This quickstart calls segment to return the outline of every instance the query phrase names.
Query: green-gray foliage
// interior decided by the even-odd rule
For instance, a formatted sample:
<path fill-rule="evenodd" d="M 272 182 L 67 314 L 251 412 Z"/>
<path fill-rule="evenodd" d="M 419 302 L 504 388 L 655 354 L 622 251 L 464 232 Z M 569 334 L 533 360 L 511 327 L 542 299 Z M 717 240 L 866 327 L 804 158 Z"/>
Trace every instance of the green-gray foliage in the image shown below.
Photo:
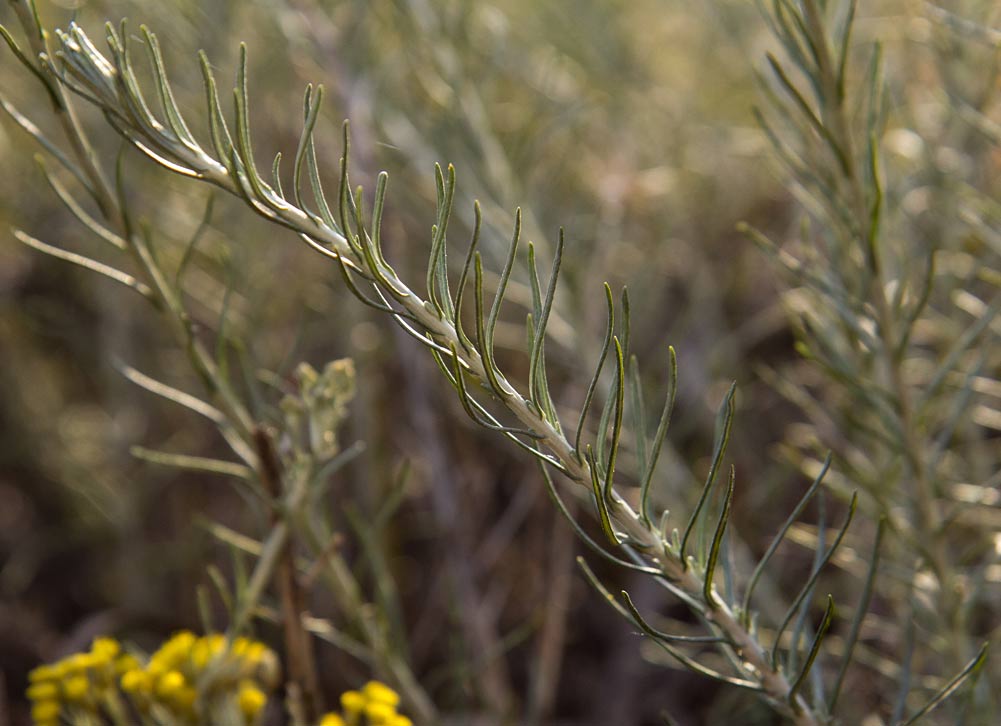
<path fill-rule="evenodd" d="M 259 167 L 251 132 L 247 48 L 241 47 L 232 99 L 222 92 L 207 54 L 200 57 L 205 92 L 204 141 L 174 98 L 157 37 L 144 26 L 137 40 L 125 24 L 106 26 L 107 54 L 76 24 L 56 33 L 57 46 L 49 48 L 27 4 L 19 4 L 32 51 L 5 39 L 46 90 L 73 149 L 66 155 L 6 101 L 4 107 L 88 193 L 103 219 L 89 215 L 55 175 L 46 173 L 57 193 L 83 224 L 133 259 L 137 275 L 18 233 L 21 242 L 104 274 L 152 301 L 164 314 L 210 394 L 208 403 L 128 369 L 130 379 L 207 417 L 221 430 L 239 463 L 142 452 L 148 459 L 236 476 L 258 497 L 285 497 L 253 573 L 238 589 L 231 626 L 243 628 L 293 532 L 323 562 L 327 542 L 307 515 L 310 492 L 335 456 L 332 425 L 341 404 L 319 386 L 338 371 L 300 368 L 298 397 L 284 399 L 284 431 L 295 454 L 282 463 L 281 487 L 269 488 L 275 447 L 228 374 L 225 346 L 210 352 L 193 333 L 181 292 L 182 274 L 197 232 L 172 277 L 165 272 L 148 233 L 130 217 L 120 162 L 112 182 L 76 118 L 68 90 L 102 112 L 107 123 L 133 147 L 170 171 L 234 195 L 265 221 L 290 231 L 329 263 L 360 302 L 386 315 L 429 352 L 471 420 L 535 458 L 552 500 L 591 551 L 620 568 L 641 574 L 688 606 L 701 635 L 665 633 L 623 592 L 617 598 L 581 559 L 584 575 L 623 617 L 683 666 L 715 680 L 755 692 L 776 713 L 796 724 L 819 724 L 857 716 L 842 688 L 859 651 L 873 591 L 910 589 L 901 601 L 935 634 L 920 649 L 945 655 L 939 668 L 927 654 L 903 659 L 899 693 L 887 694 L 894 723 L 913 723 L 983 670 L 987 651 L 973 616 L 991 593 L 992 533 L 976 516 L 958 529 L 954 487 L 996 488 L 998 457 L 988 452 L 989 438 L 961 415 L 999 362 L 993 342 L 1000 299 L 996 274 L 973 258 L 964 293 L 936 272 L 935 259 L 968 260 L 967 240 L 943 222 L 940 236 L 923 236 L 894 204 L 904 192 L 887 183 L 882 142 L 890 114 L 878 46 L 870 52 L 854 41 L 856 3 L 778 0 L 761 5 L 783 55 L 769 55 L 763 87 L 771 106 L 758 117 L 805 211 L 797 243 L 788 250 L 748 226 L 747 231 L 795 284 L 788 297 L 804 354 L 824 379 L 774 376 L 777 386 L 805 409 L 818 431 L 797 462 L 813 480 L 755 568 L 737 571 L 728 553 L 733 503 L 741 479 L 724 461 L 734 432 L 735 388 L 731 386 L 719 408 L 708 470 L 693 508 L 678 518 L 657 510 L 664 469 L 658 466 L 681 381 L 674 348 L 666 347 L 662 378 L 669 384 L 651 427 L 631 327 L 641 304 L 605 285 L 606 326 L 580 407 L 568 409 L 550 384 L 558 376 L 547 364 L 562 264 L 571 253 L 562 229 L 551 246 L 551 269 L 540 277 L 534 244 L 527 242 L 527 270 L 519 271 L 526 216 L 517 210 L 506 246 L 489 237 L 479 202 L 470 207 L 471 239 L 451 264 L 449 228 L 459 211 L 457 171 L 435 165 L 435 204 L 424 277 L 419 287 L 387 259 L 384 220 L 392 198 L 386 173 L 378 174 L 370 197 L 352 183 L 348 124 L 344 124 L 338 181 L 325 191 L 317 144 L 323 87 L 307 86 L 301 107 L 302 133 L 293 151 Z M 820 499 L 814 563 L 779 611 L 759 612 L 753 595 L 773 556 L 813 498 Z M 365 643 L 331 636 L 334 643 L 375 663 L 426 722 L 436 713 L 382 622 L 362 622 Z M 819 579 L 850 535 L 868 555 L 858 606 L 834 606 L 839 597 L 818 590 Z M 497 344 L 503 306 L 516 278 L 529 280 L 520 377 Z M 977 235 L 976 244 L 997 246 L 991 191 L 968 183 L 954 197 L 965 233 Z M 837 435 L 834 492 L 845 504 L 844 520 L 828 533 L 823 500 L 832 459 L 815 456 L 825 442 L 821 432 Z M 329 577 L 345 612 L 365 619 L 357 584 L 337 555 L 330 555 Z M 997 711 L 986 686 L 949 702 L 973 724 Z M 928 15 L 948 33 L 975 35 L 997 54 L 997 37 L 936 7 Z M 977 132 L 997 144 L 984 99 L 958 104 Z M 592 509 L 604 540 L 596 542 L 563 498 L 568 494 Z M 839 613 L 852 613 L 838 651 L 826 647 Z M 150 75 L 136 72 L 135 45 L 146 51 Z M 856 511 L 870 515 L 865 534 L 857 534 Z M 976 311 L 976 321 L 962 326 L 963 312 Z M 491 257 L 499 260 L 497 276 L 488 275 Z M 919 663 L 928 676 L 914 688 Z"/>

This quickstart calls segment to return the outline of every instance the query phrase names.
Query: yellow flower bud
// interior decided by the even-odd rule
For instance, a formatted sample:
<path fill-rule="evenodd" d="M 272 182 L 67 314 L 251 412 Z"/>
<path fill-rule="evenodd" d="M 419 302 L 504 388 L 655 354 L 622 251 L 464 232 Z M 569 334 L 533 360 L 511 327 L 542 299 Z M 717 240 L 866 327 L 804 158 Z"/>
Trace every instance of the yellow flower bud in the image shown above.
<path fill-rule="evenodd" d="M 237 658 L 243 658 L 254 643 L 250 639 L 243 637 L 239 637 L 234 640 L 230 649 L 230 653 Z"/>
<path fill-rule="evenodd" d="M 166 671 L 177 669 L 183 665 L 189 658 L 192 648 L 197 640 L 196 636 L 189 631 L 180 631 L 174 635 L 155 653 L 150 657 L 150 666 L 157 670 Z"/>
<path fill-rule="evenodd" d="M 239 673 L 241 677 L 250 678 L 256 676 L 258 668 L 265 658 L 269 651 L 262 643 L 245 639 L 238 639 L 234 643 L 232 654 L 239 667 Z"/>
<path fill-rule="evenodd" d="M 267 701 L 267 697 L 264 692 L 249 682 L 242 684 L 238 693 L 238 704 L 241 711 L 247 719 L 254 719 L 264 707 Z"/>
<path fill-rule="evenodd" d="M 83 674 L 89 669 L 101 664 L 101 660 L 90 653 L 77 653 L 61 661 L 62 669 L 64 678 L 72 675 Z"/>
<path fill-rule="evenodd" d="M 191 650 L 190 657 L 193 668 L 197 671 L 201 671 L 205 669 L 211 661 L 212 657 L 208 643 L 203 639 L 201 639 L 194 644 Z"/>
<path fill-rule="evenodd" d="M 149 661 L 146 667 L 146 671 L 154 680 L 171 670 L 170 665 L 161 657 L 154 655 Z"/>
<path fill-rule="evenodd" d="M 120 651 L 120 645 L 114 638 L 96 638 L 92 645 L 91 652 L 93 655 L 103 659 L 113 659 Z"/>
<path fill-rule="evenodd" d="M 62 681 L 62 691 L 65 699 L 72 702 L 84 700 L 88 694 L 90 683 L 86 676 L 82 675 L 74 675 Z"/>
<path fill-rule="evenodd" d="M 400 698 L 398 694 L 388 686 L 378 681 L 369 681 L 364 687 L 362 691 L 363 695 L 369 700 L 374 702 L 386 704 L 394 708 L 399 704 Z"/>
<path fill-rule="evenodd" d="M 179 650 L 188 651 L 193 645 L 197 639 L 194 633 L 188 630 L 183 630 L 174 634 L 168 642 L 168 645 Z"/>
<path fill-rule="evenodd" d="M 345 722 L 339 714 L 330 712 L 324 715 L 321 720 L 319 726 L 346 726 Z"/>
<path fill-rule="evenodd" d="M 369 701 L 366 705 L 364 709 L 365 716 L 369 723 L 377 726 L 381 726 L 387 723 L 392 716 L 396 715 L 394 707 L 389 704 Z"/>
<path fill-rule="evenodd" d="M 359 691 L 347 691 L 342 694 L 340 698 L 341 705 L 344 710 L 346 715 L 351 716 L 358 715 L 364 708 L 366 701 L 365 697 Z"/>
<path fill-rule="evenodd" d="M 147 673 L 138 668 L 127 671 L 122 675 L 120 683 L 123 691 L 130 694 L 147 694 L 151 692 L 151 676 Z"/>
<path fill-rule="evenodd" d="M 32 719 L 38 724 L 57 721 L 60 713 L 60 706 L 58 702 L 53 700 L 41 701 L 33 705 L 31 711 Z"/>
<path fill-rule="evenodd" d="M 37 682 L 28 687 L 26 694 L 29 699 L 33 701 L 41 701 L 54 700 L 58 699 L 58 688 L 56 684 L 50 681 Z"/>
<path fill-rule="evenodd" d="M 156 693 L 160 698 L 169 699 L 176 695 L 186 685 L 184 677 L 179 671 L 173 670 L 162 675 L 158 680 L 156 686 Z"/>
<path fill-rule="evenodd" d="M 136 657 L 130 654 L 123 654 L 116 659 L 114 663 L 116 673 L 123 675 L 127 672 L 141 668 L 141 664 Z"/>
<path fill-rule="evenodd" d="M 35 683 L 45 681 L 54 680 L 58 678 L 59 676 L 57 669 L 51 665 L 40 665 L 29 672 L 28 678 L 30 682 Z"/>
<path fill-rule="evenodd" d="M 209 650 L 212 655 L 215 655 L 224 651 L 226 644 L 226 639 L 224 635 L 216 633 L 204 637 L 204 640 L 207 644 Z"/>

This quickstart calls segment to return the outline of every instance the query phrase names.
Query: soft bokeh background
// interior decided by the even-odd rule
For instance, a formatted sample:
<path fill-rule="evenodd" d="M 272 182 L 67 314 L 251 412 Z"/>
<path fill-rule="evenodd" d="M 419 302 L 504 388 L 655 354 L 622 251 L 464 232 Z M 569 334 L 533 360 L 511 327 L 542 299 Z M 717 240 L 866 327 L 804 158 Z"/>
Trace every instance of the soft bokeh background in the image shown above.
<path fill-rule="evenodd" d="M 206 49 L 221 79 L 231 79 L 239 40 L 248 42 L 255 145 L 262 159 L 296 149 L 305 83 L 322 82 L 328 93 L 321 121 L 320 165 L 336 169 L 341 118 L 352 119 L 354 180 L 370 188 L 378 170 L 390 171 L 386 255 L 405 279 L 422 279 L 433 219 L 433 162 L 454 163 L 460 181 L 450 238 L 460 261 L 476 198 L 484 205 L 486 267 L 500 269 L 516 205 L 523 208 L 527 234 L 547 261 L 560 225 L 566 228 L 567 248 L 549 352 L 559 403 L 572 412 L 582 397 L 604 325 L 602 282 L 630 286 L 634 344 L 652 392 L 663 392 L 667 343 L 678 349 L 681 383 L 657 503 L 684 513 L 708 467 L 716 409 L 732 379 L 738 382 L 738 409 L 730 457 L 738 473 L 733 554 L 740 570 L 762 550 L 805 484 L 796 456 L 803 416 L 770 385 L 798 366 L 774 268 L 734 227 L 746 219 L 781 240 L 795 227 L 795 207 L 751 114 L 768 34 L 752 2 L 678 0 L 449 2 L 395 0 L 175 1 L 41 2 L 48 27 L 64 26 L 73 16 L 97 38 L 104 19 L 147 23 L 159 35 L 182 107 L 201 118 L 202 93 L 195 50 Z M 188 277 L 189 307 L 211 342 L 230 280 L 227 336 L 246 351 L 231 362 L 251 379 L 258 368 L 288 371 L 291 363 L 353 357 L 360 387 L 342 440 L 365 442 L 365 452 L 335 477 L 326 505 L 376 512 L 406 461 L 411 468 L 402 505 L 379 537 L 401 595 L 412 665 L 440 707 L 463 723 L 519 722 L 533 714 L 549 724 L 654 724 L 664 708 L 681 723 L 773 724 L 775 718 L 752 697 L 665 665 L 587 586 L 573 564 L 580 548 L 549 502 L 534 464 L 500 439 L 472 426 L 420 346 L 347 294 L 337 271 L 288 234 L 250 215 L 236 200 L 221 198 Z M 265 525 L 226 481 L 157 467 L 130 457 L 131 445 L 209 456 L 226 452 L 209 423 L 132 385 L 115 370 L 123 362 L 180 388 L 198 393 L 199 383 L 153 309 L 105 280 L 20 246 L 6 231 L 0 237 L 0 695 L 0 722 L 25 723 L 21 697 L 28 668 L 86 645 L 95 634 L 111 633 L 149 648 L 179 627 L 200 628 L 195 593 L 209 561 L 229 572 L 230 553 L 207 533 L 208 519 L 258 537 Z M 856 35 L 885 39 L 892 92 L 918 114 L 918 131 L 953 151 L 936 169 L 986 187 L 991 160 L 978 139 L 953 139 L 937 93 L 943 37 L 913 2 L 869 3 Z M 48 242 L 94 254 L 102 249 L 61 206 L 32 162 L 33 142 L 6 118 L 0 125 L 0 229 L 15 225 Z M 207 191 L 127 154 L 132 206 L 149 220 L 166 255 L 174 254 L 197 226 Z M 1 91 L 48 129 L 45 100 L 7 51 L 0 55 Z M 781 552 L 783 577 L 761 590 L 778 608 L 810 565 L 809 527 Z M 594 566 L 645 609 L 687 622 L 686 611 L 657 588 L 598 564 Z M 368 678 L 366 668 L 328 645 L 318 646 L 324 687 L 333 695 Z M 518 371 L 526 287 L 513 288 L 499 343 Z M 848 685 L 860 706 L 880 699 L 878 660 L 852 673 Z M 856 599 L 858 569 L 841 563 L 822 582 L 847 605 Z M 888 164 L 917 179 L 938 162 L 914 155 L 906 135 Z M 958 88 L 983 85 L 979 55 L 950 65 Z M 119 142 L 87 111 L 99 148 L 112 159 Z M 863 521 L 848 539 L 848 551 L 863 547 L 872 524 Z M 888 635 L 881 656 L 898 659 L 900 644 Z M 877 599 L 873 610 L 895 618 L 892 602 Z M 277 644 L 278 629 L 263 623 L 258 634 Z M 320 589 L 309 608 L 322 617 L 326 602 Z M 943 223 L 939 235 L 958 238 L 961 231 Z M 345 549 L 358 547 L 345 519 Z M 5 3 L 0 23 L 17 24 Z"/>

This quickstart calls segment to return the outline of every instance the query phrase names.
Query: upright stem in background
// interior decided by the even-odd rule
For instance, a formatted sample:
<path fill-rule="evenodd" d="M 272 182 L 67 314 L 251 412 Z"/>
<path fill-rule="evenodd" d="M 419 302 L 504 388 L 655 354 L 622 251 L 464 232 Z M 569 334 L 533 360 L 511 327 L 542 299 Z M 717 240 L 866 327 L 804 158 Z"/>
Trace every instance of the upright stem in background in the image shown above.
<path fill-rule="evenodd" d="M 303 623 L 304 603 L 303 593 L 297 579 L 294 548 L 295 540 L 290 537 L 284 543 L 274 575 L 276 587 L 278 591 L 290 686 L 290 700 L 298 705 L 305 723 L 314 723 L 323 711 L 322 694 L 320 690 L 312 639 Z M 293 504 L 289 500 L 290 493 L 282 478 L 282 468 L 270 437 L 264 429 L 257 427 L 253 433 L 256 450 L 260 461 L 262 484 L 272 500 L 271 527 L 280 526 L 287 515 L 281 510 Z"/>
<path fill-rule="evenodd" d="M 944 588 L 949 569 L 941 543 L 941 524 L 935 504 L 935 490 L 928 476 L 914 424 L 911 397 L 901 370 L 902 359 L 895 317 L 885 294 L 887 284 L 879 250 L 879 226 L 872 221 L 881 213 L 878 206 L 882 204 L 881 191 L 877 189 L 877 198 L 870 202 L 864 186 L 855 143 L 847 117 L 846 98 L 831 56 L 824 20 L 815 0 L 806 0 L 804 4 L 806 21 L 816 48 L 821 86 L 822 116 L 836 142 L 842 150 L 845 177 L 857 227 L 857 232 L 870 272 L 870 298 L 877 309 L 877 325 L 885 369 L 898 411 L 904 455 L 914 477 L 914 491 L 912 495 L 919 524 L 923 533 L 931 533 L 936 543 L 928 554 L 928 563 Z"/>
<path fill-rule="evenodd" d="M 881 259 L 878 222 L 881 211 L 882 193 L 876 165 L 872 165 L 874 198 L 870 200 L 863 182 L 859 158 L 847 114 L 844 83 L 830 54 L 830 46 L 822 12 L 815 0 L 804 0 L 804 17 L 817 54 L 822 119 L 842 152 L 846 184 L 859 238 L 869 269 L 869 298 L 875 307 L 882 362 L 896 408 L 901 445 L 900 449 L 912 477 L 911 499 L 918 528 L 912 534 L 915 542 L 922 543 L 930 539 L 922 548 L 926 563 L 938 581 L 942 611 L 952 633 L 951 646 L 957 657 L 954 667 L 961 667 L 965 657 L 963 638 L 955 629 L 958 605 L 954 571 L 944 539 L 944 530 L 936 503 L 936 488 L 929 473 L 922 453 L 925 447 L 915 423 L 911 393 L 902 372 L 904 350 L 900 348 L 901 335 L 898 323 L 886 295 L 888 284 Z"/>
<path fill-rule="evenodd" d="M 925 394 L 906 378 L 915 361 L 924 358 L 918 346 L 908 345 L 932 291 L 934 266 L 928 265 L 922 290 L 910 290 L 910 261 L 916 248 L 892 249 L 901 236 L 882 232 L 884 193 L 881 178 L 879 147 L 884 111 L 881 47 L 876 45 L 868 72 L 847 92 L 857 0 L 834 4 L 815 0 L 775 0 L 764 14 L 787 56 L 783 61 L 767 56 L 782 96 L 771 95 L 776 113 L 771 119 L 759 114 L 759 121 L 782 162 L 789 168 L 795 187 L 804 193 L 807 220 L 817 220 L 820 228 L 805 244 L 804 256 L 789 255 L 757 231 L 750 234 L 810 296 L 811 308 L 796 315 L 802 322 L 810 357 L 819 362 L 837 390 L 852 397 L 852 408 L 843 410 L 843 421 L 862 430 L 867 440 L 858 443 L 856 459 L 867 460 L 871 470 L 863 475 L 880 511 L 902 534 L 907 555 L 933 575 L 938 592 L 928 593 L 935 603 L 931 617 L 938 621 L 936 647 L 949 653 L 947 669 L 963 672 L 976 667 L 965 663 L 971 640 L 963 620 L 968 609 L 960 591 L 973 571 L 957 572 L 959 553 L 950 548 L 948 521 L 940 505 L 940 472 L 930 454 L 950 439 L 960 418 L 958 409 L 948 430 L 928 432 L 929 409 Z M 955 363 L 963 348 L 954 348 L 943 360 L 927 388 L 929 396 Z M 992 319 L 986 312 L 980 323 L 954 342 L 969 346 Z M 814 397 L 802 386 L 794 393 L 813 405 Z M 784 126 L 785 133 L 777 132 L 771 120 Z M 833 32 L 836 17 L 842 20 L 840 29 Z M 905 515 L 895 512 L 898 499 Z"/>

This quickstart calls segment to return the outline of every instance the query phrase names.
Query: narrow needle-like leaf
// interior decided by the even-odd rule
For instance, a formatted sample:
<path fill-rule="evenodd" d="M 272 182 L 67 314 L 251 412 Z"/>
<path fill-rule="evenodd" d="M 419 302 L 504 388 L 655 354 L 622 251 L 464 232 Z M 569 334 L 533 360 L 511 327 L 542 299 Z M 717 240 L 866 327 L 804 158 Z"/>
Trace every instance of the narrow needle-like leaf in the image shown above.
<path fill-rule="evenodd" d="M 543 354 L 546 336 L 546 332 L 553 303 L 561 266 L 565 242 L 563 230 L 561 228 L 545 297 L 542 303 L 540 314 L 536 319 L 536 327 L 529 371 L 530 384 L 529 389 L 530 396 L 543 412 L 549 409 L 548 392 L 544 384 L 545 376 Z"/>
<path fill-rule="evenodd" d="M 779 646 L 784 632 L 806 597 L 811 591 L 825 565 L 829 562 L 837 550 L 847 531 L 855 514 L 858 502 L 858 495 L 856 491 L 852 496 L 849 506 L 849 510 L 844 523 L 840 529 L 834 541 L 802 588 L 787 612 L 782 622 L 776 631 L 771 661 L 773 666 L 777 668 L 778 664 Z"/>
<path fill-rule="evenodd" d="M 215 195 L 211 193 L 207 199 L 205 209 L 199 224 L 186 246 L 176 272 L 174 280 L 175 287 L 179 289 L 185 271 L 200 240 L 209 227 L 214 207 Z"/>
<path fill-rule="evenodd" d="M 604 363 L 614 334 L 614 303 L 611 288 L 606 282 L 604 286 L 606 298 L 607 317 L 605 335 L 600 353 L 582 405 L 577 424 L 574 446 L 574 450 L 579 460 L 583 461 L 583 452 L 581 448 L 581 442 L 584 430 L 584 426 L 596 388 L 599 382 Z"/>
<path fill-rule="evenodd" d="M 82 255 L 65 250 L 43 242 L 18 229 L 13 229 L 13 234 L 21 243 L 54 257 L 74 264 L 100 274 L 119 283 L 131 288 L 145 297 L 152 299 L 154 294 L 149 287 L 132 276 L 115 268 Z"/>
<path fill-rule="evenodd" d="M 157 464 L 191 470 L 230 476 L 247 480 L 253 476 L 253 472 L 250 468 L 240 464 L 211 458 L 157 451 L 134 445 L 129 451 L 134 457 Z"/>
<path fill-rule="evenodd" d="M 155 394 L 172 401 L 201 415 L 218 424 L 224 423 L 226 419 L 223 413 L 213 406 L 190 394 L 179 390 L 146 375 L 130 366 L 122 365 L 119 370 L 130 381 Z"/>
<path fill-rule="evenodd" d="M 852 622 L 849 633 L 845 640 L 845 646 L 841 664 L 829 698 L 827 707 L 828 713 L 833 714 L 847 670 L 852 661 L 853 653 L 859 638 L 863 621 L 867 612 L 874 589 L 875 580 L 877 575 L 881 543 L 886 527 L 886 517 L 880 517 L 873 546 L 869 560 L 869 567 L 859 604 Z"/>
<path fill-rule="evenodd" d="M 820 471 L 807 491 L 799 501 L 785 521 L 752 573 L 747 585 L 741 608 L 741 616 L 745 626 L 750 622 L 750 602 L 756 585 L 768 563 L 792 526 L 800 516 L 810 500 L 820 486 L 831 464 L 831 455 L 829 452 Z"/>
<path fill-rule="evenodd" d="M 505 295 L 507 286 L 512 273 L 522 229 L 522 213 L 520 208 L 516 210 L 514 230 L 509 248 L 508 256 L 498 282 L 494 299 L 490 311 L 483 328 L 484 337 L 480 340 L 482 351 L 489 361 L 493 362 L 493 350 L 494 332 Z"/>
<path fill-rule="evenodd" d="M 472 238 L 465 259 L 455 295 L 453 307 L 454 312 L 453 322 L 458 338 L 464 349 L 471 351 L 474 347 L 472 342 L 464 332 L 461 319 L 464 294 L 467 284 L 469 272 L 479 240 L 482 222 L 482 213 L 478 200 L 474 205 L 474 224 Z"/>
<path fill-rule="evenodd" d="M 622 348 L 619 342 L 618 338 L 614 338 L 616 370 L 615 405 L 610 448 L 604 482 L 604 498 L 610 505 L 613 494 L 613 485 L 617 456 L 621 439 L 624 402 L 625 380 L 625 373 Z"/>
<path fill-rule="evenodd" d="M 668 390 L 665 396 L 665 402 L 654 438 L 651 454 L 641 481 L 640 504 L 641 517 L 647 525 L 651 527 L 650 506 L 649 500 L 652 481 L 660 454 L 670 423 L 676 399 L 678 370 L 676 353 L 673 347 L 669 346 L 669 369 Z"/>
<path fill-rule="evenodd" d="M 987 659 L 988 645 L 986 642 L 981 648 L 977 656 L 970 661 L 962 670 L 941 689 L 921 708 L 900 726 L 912 726 L 953 694 L 965 681 L 978 675 Z"/>
<path fill-rule="evenodd" d="M 703 597 L 709 607 L 716 609 L 718 604 L 713 591 L 713 580 L 731 508 L 735 484 L 735 467 L 731 466 L 728 482 L 719 518 L 709 551 L 703 585 Z"/>
<path fill-rule="evenodd" d="M 656 638 L 651 638 L 669 654 L 692 671 L 730 685 L 760 691 L 760 686 L 755 682 L 724 675 L 703 665 L 666 641 Z M 609 605 L 626 618 L 632 620 L 632 615 L 601 582 L 588 566 L 582 557 L 578 557 L 577 562 L 589 583 L 599 592 Z M 637 626 L 643 627 L 637 622 Z"/>
<path fill-rule="evenodd" d="M 556 488 L 545 462 L 538 460 L 539 464 L 547 490 L 552 500 L 579 538 L 593 551 L 603 558 L 621 567 L 650 575 L 657 575 L 661 573 L 658 569 L 629 562 L 613 555 L 595 541 L 582 527 L 563 501 Z"/>
<path fill-rule="evenodd" d="M 586 450 L 586 458 L 590 473 L 593 497 L 601 527 L 609 542 L 614 546 L 618 546 L 621 544 L 612 527 L 606 499 L 603 493 L 597 472 L 598 468 L 592 448 L 589 444 Z"/>
<path fill-rule="evenodd" d="M 790 688 L 787 700 L 794 709 L 797 707 L 797 693 L 805 681 L 818 655 L 823 641 L 831 625 L 835 611 L 833 598 L 828 594 L 826 610 L 824 616 L 812 643 L 807 657 L 802 669 Z"/>
<path fill-rule="evenodd" d="M 683 636 L 667 633 L 653 627 L 645 620 L 633 602 L 628 592 L 624 590 L 620 592 L 631 617 L 647 635 L 656 639 L 671 642 L 710 643 L 726 643 L 727 639 L 717 636 Z"/>
<path fill-rule="evenodd" d="M 715 447 L 713 458 L 708 475 L 697 504 L 692 513 L 681 540 L 679 555 L 683 567 L 687 569 L 687 544 L 712 489 L 729 440 L 734 412 L 734 397 L 736 384 L 732 383 L 730 387 L 718 414 L 722 421 Z"/>

